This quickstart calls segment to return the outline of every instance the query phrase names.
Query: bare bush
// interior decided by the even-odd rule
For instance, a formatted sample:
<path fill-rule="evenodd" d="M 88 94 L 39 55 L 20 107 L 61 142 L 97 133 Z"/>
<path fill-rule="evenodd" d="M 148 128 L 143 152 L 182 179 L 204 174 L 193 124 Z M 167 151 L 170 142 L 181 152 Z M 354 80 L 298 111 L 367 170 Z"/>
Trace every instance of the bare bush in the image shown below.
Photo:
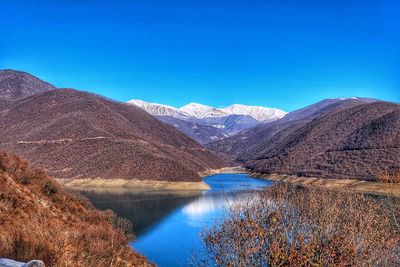
<path fill-rule="evenodd" d="M 0 257 L 10 258 L 21 261 L 28 261 L 32 259 L 41 259 L 48 266 L 148 266 L 147 260 L 133 252 L 128 245 L 129 240 L 132 236 L 131 229 L 126 221 L 117 217 L 114 213 L 106 213 L 95 210 L 88 201 L 83 198 L 79 198 L 64 189 L 44 172 L 31 167 L 23 160 L 18 157 L 11 156 L 0 150 Z"/>
<path fill-rule="evenodd" d="M 391 266 L 400 264 L 399 245 L 400 236 L 394 225 L 389 212 L 382 203 L 382 199 L 364 195 L 323 189 L 301 188 L 284 185 L 275 185 L 246 201 L 242 201 L 231 209 L 227 218 L 220 226 L 214 227 L 205 231 L 204 236 L 205 246 L 215 264 L 222 266 L 345 266 L 361 265 L 374 266 L 378 265 Z"/>

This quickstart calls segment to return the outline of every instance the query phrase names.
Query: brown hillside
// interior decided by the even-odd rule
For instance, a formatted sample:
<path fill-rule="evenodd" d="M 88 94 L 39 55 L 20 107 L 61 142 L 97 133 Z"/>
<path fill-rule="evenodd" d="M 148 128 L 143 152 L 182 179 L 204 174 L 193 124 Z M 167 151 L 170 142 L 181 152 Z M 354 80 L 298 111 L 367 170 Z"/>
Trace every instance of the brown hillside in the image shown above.
<path fill-rule="evenodd" d="M 145 258 L 133 252 L 128 246 L 127 227 L 125 221 L 117 218 L 110 212 L 101 212 L 94 209 L 85 199 L 77 197 L 66 191 L 43 171 L 29 166 L 27 162 L 18 157 L 0 151 L 0 258 L 5 257 L 23 261 L 34 259 L 42 259 L 47 266 L 149 266 Z"/>
<path fill-rule="evenodd" d="M 270 144 L 276 143 L 286 136 L 314 119 L 329 113 L 333 113 L 355 106 L 363 104 L 371 100 L 359 99 L 349 99 L 345 100 L 337 99 L 327 99 L 299 110 L 291 112 L 281 119 L 270 123 L 261 124 L 247 131 L 245 131 L 233 136 L 207 145 L 208 148 L 220 154 L 225 154 L 234 159 L 251 157 L 255 153 L 259 153 L 262 151 L 269 149 Z"/>
<path fill-rule="evenodd" d="M 352 178 L 373 180 L 386 171 L 400 170 L 400 128 L 399 119 L 400 105 L 384 102 L 376 102 L 352 107 L 336 112 L 330 112 L 311 121 L 293 131 L 278 133 L 266 143 L 264 147 L 256 151 L 244 153 L 239 157 L 249 168 L 259 172 L 268 173 L 279 173 L 338 178 Z"/>
<path fill-rule="evenodd" d="M 0 134 L 2 138 L 0 147 L 26 157 L 34 164 L 44 168 L 53 176 L 60 178 L 103 178 L 142 179 L 176 181 L 197 181 L 201 179 L 197 172 L 210 168 L 219 168 L 224 164 L 220 159 L 174 128 L 159 121 L 139 108 L 129 105 L 112 101 L 89 93 L 68 89 L 59 89 L 36 94 L 26 98 L 14 101 L 9 105 L 2 108 L 0 116 Z"/>

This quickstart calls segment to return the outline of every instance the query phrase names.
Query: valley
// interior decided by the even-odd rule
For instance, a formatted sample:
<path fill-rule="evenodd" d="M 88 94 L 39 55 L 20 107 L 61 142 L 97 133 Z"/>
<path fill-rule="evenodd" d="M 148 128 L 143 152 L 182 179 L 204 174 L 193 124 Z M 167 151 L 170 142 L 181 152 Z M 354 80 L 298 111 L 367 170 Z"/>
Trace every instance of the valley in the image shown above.
<path fill-rule="evenodd" d="M 0 267 L 289 267 L 400 266 L 400 0 L 371 1 L 353 0 L 318 1 L 308 0 L 284 1 L 246 1 L 242 0 L 194 1 L 169 0 L 133 1 L 14 0 L 0 3 Z"/>
<path fill-rule="evenodd" d="M 61 261 L 68 261 L 67 266 L 170 266 L 198 264 L 211 265 L 224 259 L 225 253 L 242 253 L 223 246 L 222 233 L 231 243 L 240 242 L 245 246 L 248 223 L 253 224 L 254 209 L 270 216 L 284 211 L 284 207 L 277 211 L 267 203 L 273 198 L 279 203 L 282 190 L 293 196 L 290 200 L 296 206 L 306 198 L 305 206 L 322 197 L 321 192 L 327 195 L 338 193 L 343 205 L 370 203 L 371 207 L 363 216 L 376 216 L 381 213 L 385 229 L 392 236 L 385 236 L 387 242 L 399 242 L 390 223 L 390 211 L 397 218 L 397 202 L 391 197 L 400 195 L 398 176 L 400 172 L 400 104 L 358 97 L 328 99 L 288 113 L 272 108 L 234 104 L 225 108 L 218 108 L 192 103 L 180 108 L 134 100 L 124 103 L 79 90 L 58 88 L 27 73 L 11 70 L 0 70 L 0 136 L 0 148 L 5 150 L 0 158 L 0 176 L 4 179 L 0 194 L 0 256 L 22 261 L 41 259 L 48 265 L 61 266 Z M 252 240 L 250 255 L 272 263 L 272 258 L 259 254 L 257 240 Z M 16 221 L 32 217 L 46 225 L 51 225 L 56 228 L 44 229 L 29 218 L 21 229 L 14 228 Z M 337 223 L 338 227 L 349 224 L 356 233 L 364 236 L 362 228 L 352 224 L 349 217 Z M 82 235 L 89 228 L 90 236 L 82 237 L 81 243 L 69 236 L 73 230 Z M 56 246 L 44 241 L 55 232 L 60 237 Z M 395 262 L 394 247 L 388 247 L 386 260 Z M 118 249 L 108 243 L 111 235 L 118 244 Z M 21 232 L 39 232 L 40 236 L 26 236 Z M 258 225 L 261 232 L 274 225 Z M 322 200 L 333 206 L 334 197 Z M 324 237 L 336 242 L 329 232 Z M 229 233 L 230 229 L 241 236 L 234 237 Z M 91 241 L 97 243 L 95 250 L 89 245 Z M 366 254 L 372 255 L 368 247 L 363 247 Z M 326 227 L 319 220 L 315 227 Z M 349 206 L 350 212 L 356 212 L 357 208 Z M 376 240 L 370 239 L 371 244 L 381 244 Z M 106 249 L 117 249 L 114 255 Z M 372 229 L 385 231 L 371 224 Z M 239 224 L 236 216 L 244 218 Z M 78 251 L 82 249 L 88 252 L 84 255 Z M 294 216 L 291 212 L 280 216 Z M 239 260 L 250 260 L 242 255 Z M 36 247 L 43 247 L 42 254 Z M 266 219 L 255 217 L 254 221 Z"/>

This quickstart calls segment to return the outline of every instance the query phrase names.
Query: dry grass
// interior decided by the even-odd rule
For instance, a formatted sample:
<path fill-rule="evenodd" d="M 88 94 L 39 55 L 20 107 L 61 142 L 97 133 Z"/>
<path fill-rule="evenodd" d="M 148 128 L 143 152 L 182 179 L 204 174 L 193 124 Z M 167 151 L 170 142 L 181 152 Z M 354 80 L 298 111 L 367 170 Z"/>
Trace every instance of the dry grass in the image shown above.
<path fill-rule="evenodd" d="M 147 266 L 147 260 L 132 251 L 127 244 L 130 237 L 130 227 L 127 221 L 117 218 L 114 213 L 97 211 L 86 200 L 66 191 L 54 180 L 46 175 L 43 171 L 30 167 L 27 162 L 17 157 L 0 152 L 0 257 L 5 257 L 23 261 L 34 259 L 42 259 L 47 266 Z"/>

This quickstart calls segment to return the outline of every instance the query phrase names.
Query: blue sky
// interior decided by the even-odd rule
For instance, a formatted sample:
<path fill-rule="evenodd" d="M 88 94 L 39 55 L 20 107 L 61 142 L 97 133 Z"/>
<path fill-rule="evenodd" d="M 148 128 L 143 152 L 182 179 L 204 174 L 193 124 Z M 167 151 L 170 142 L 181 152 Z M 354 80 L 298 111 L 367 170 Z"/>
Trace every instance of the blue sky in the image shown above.
<path fill-rule="evenodd" d="M 276 107 L 289 111 L 299 108 L 325 98 L 355 96 L 371 97 L 400 102 L 400 0 L 356 0 L 318 1 L 285 0 L 261 1 L 251 0 L 161 1 L 131 0 L 97 1 L 93 0 L 13 1 L 0 0 L 0 68 L 11 68 L 29 72 L 60 87 L 67 87 L 90 91 L 122 101 L 134 98 L 178 106 L 191 102 L 197 102 L 220 107 L 235 103 Z"/>

